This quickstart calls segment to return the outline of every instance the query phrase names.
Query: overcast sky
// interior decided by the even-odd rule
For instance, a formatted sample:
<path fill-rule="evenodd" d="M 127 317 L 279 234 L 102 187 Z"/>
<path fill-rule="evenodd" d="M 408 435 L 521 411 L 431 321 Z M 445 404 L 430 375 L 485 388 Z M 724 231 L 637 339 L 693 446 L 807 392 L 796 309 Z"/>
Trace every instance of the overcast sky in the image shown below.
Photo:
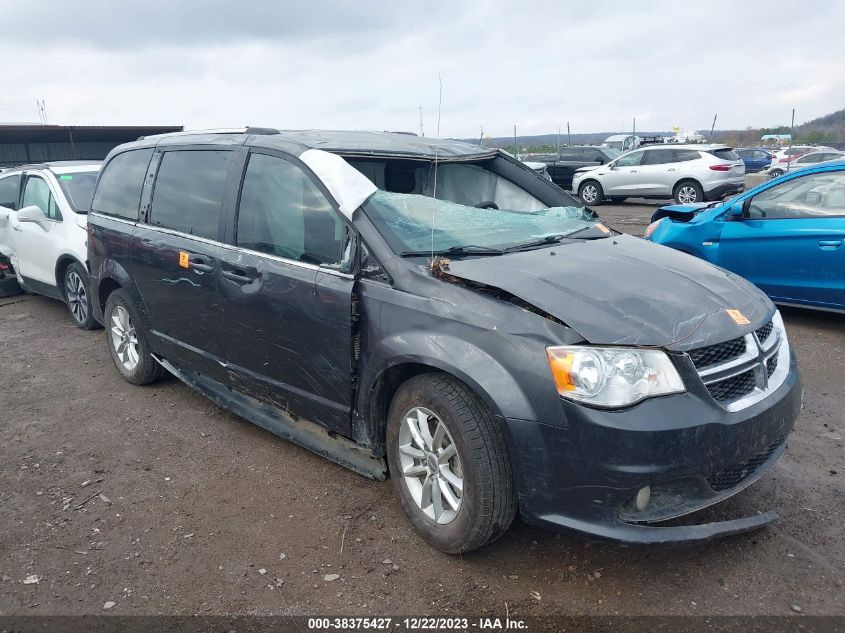
<path fill-rule="evenodd" d="M 0 0 L 2 80 L 0 90 L 0 122 L 38 121 L 35 99 L 44 99 L 50 124 L 181 124 L 189 128 L 258 125 L 291 128 L 391 129 L 418 131 L 421 105 L 426 135 L 436 134 L 439 72 L 443 83 L 441 137 L 477 137 L 481 125 L 491 135 L 529 134 L 553 132 L 570 120 L 573 132 L 617 131 L 637 117 L 637 129 L 708 128 L 718 111 L 717 129 L 788 124 L 791 108 L 796 107 L 796 124 L 845 107 L 845 56 L 841 55 L 845 2 L 834 0 L 765 0 L 541 2 L 500 0 L 406 1 L 153 0 L 42 1 Z"/>

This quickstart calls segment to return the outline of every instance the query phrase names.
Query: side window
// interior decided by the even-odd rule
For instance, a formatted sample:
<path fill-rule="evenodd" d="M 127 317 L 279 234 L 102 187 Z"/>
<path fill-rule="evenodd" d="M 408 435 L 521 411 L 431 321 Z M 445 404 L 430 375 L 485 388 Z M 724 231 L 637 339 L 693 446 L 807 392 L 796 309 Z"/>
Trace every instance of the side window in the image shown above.
<path fill-rule="evenodd" d="M 21 176 L 20 173 L 4 177 L 0 177 L 0 206 L 10 209 L 16 210 L 18 206 L 19 194 Z"/>
<path fill-rule="evenodd" d="M 226 187 L 229 168 L 233 154 L 228 150 L 174 150 L 163 154 L 154 185 L 149 220 L 150 224 L 175 230 L 188 234 L 216 240 L 218 236 L 218 228 Z"/>
<path fill-rule="evenodd" d="M 99 179 L 92 201 L 92 210 L 101 213 L 137 221 L 141 195 L 144 181 L 153 149 L 127 151 L 112 158 L 105 167 Z"/>
<path fill-rule="evenodd" d="M 625 167 L 636 166 L 640 165 L 643 157 L 644 151 L 635 151 L 620 157 L 616 162 L 614 166 L 621 167 Z"/>
<path fill-rule="evenodd" d="M 808 175 L 779 184 L 759 193 L 750 200 L 747 212 L 747 218 L 758 219 L 815 218 L 829 216 L 845 216 L 845 171 L 835 171 Z"/>
<path fill-rule="evenodd" d="M 603 163 L 607 161 L 606 157 L 600 151 L 596 149 L 585 148 L 583 151 L 583 159 L 586 161 L 592 161 L 599 162 L 599 161 Z"/>
<path fill-rule="evenodd" d="M 26 180 L 22 204 L 22 208 L 33 205 L 39 207 L 47 218 L 56 221 L 61 221 L 62 217 L 55 200 L 46 181 L 42 178 L 34 176 L 28 176 Z"/>
<path fill-rule="evenodd" d="M 674 149 L 653 149 L 645 152 L 645 157 L 644 164 L 651 165 L 659 165 L 677 162 Z"/>
<path fill-rule="evenodd" d="M 754 154 L 755 159 L 764 160 L 770 156 L 765 152 L 757 150 Z"/>
<path fill-rule="evenodd" d="M 560 156 L 559 160 L 564 161 L 580 161 L 582 156 L 582 152 L 580 149 L 572 148 L 565 148 L 560 150 L 559 156 Z"/>
<path fill-rule="evenodd" d="M 310 178 L 299 168 L 290 162 L 277 157 L 254 153 L 249 158 L 239 203 L 236 240 L 238 246 L 312 264 L 336 265 L 342 262 L 343 224 L 326 198 Z"/>
<path fill-rule="evenodd" d="M 674 150 L 675 156 L 675 162 L 684 162 L 689 161 L 696 160 L 700 158 L 700 153 L 695 150 L 690 150 L 682 149 L 680 150 Z"/>

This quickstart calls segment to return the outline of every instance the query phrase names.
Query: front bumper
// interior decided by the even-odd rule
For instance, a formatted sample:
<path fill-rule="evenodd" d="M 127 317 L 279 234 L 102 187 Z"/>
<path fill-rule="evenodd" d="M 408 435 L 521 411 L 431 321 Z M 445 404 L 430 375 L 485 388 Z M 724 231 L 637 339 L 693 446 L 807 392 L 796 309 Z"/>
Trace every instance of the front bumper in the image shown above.
<path fill-rule="evenodd" d="M 752 483 L 773 466 L 785 448 L 787 438 L 800 411 L 803 390 L 795 356 L 790 352 L 790 370 L 785 382 L 765 399 L 733 414 L 716 404 L 706 393 L 692 392 L 648 400 L 624 411 L 600 411 L 562 401 L 568 424 L 566 428 L 522 420 L 507 419 L 507 425 L 522 517 L 527 522 L 554 528 L 568 528 L 588 535 L 632 544 L 689 543 L 756 529 L 778 518 L 773 511 L 741 519 L 696 525 L 657 525 L 727 499 Z M 646 485 L 651 487 L 651 500 L 642 512 L 633 507 L 636 493 Z"/>

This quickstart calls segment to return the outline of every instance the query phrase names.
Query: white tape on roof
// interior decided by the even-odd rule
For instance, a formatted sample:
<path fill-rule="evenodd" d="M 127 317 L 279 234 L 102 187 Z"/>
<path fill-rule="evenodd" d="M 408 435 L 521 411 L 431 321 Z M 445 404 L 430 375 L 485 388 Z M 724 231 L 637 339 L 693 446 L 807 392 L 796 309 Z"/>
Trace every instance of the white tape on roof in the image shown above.
<path fill-rule="evenodd" d="M 377 190 L 376 186 L 367 178 L 338 155 L 321 150 L 310 149 L 302 153 L 299 157 L 315 174 L 329 191 L 339 206 L 340 210 L 346 217 L 351 219 L 352 213 L 371 195 Z"/>

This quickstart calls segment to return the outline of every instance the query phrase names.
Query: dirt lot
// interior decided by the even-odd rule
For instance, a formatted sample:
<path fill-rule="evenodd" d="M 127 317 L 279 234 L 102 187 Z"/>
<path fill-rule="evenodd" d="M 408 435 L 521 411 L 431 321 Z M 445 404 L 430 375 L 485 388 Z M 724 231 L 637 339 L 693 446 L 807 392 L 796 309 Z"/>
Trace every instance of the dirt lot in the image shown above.
<path fill-rule="evenodd" d="M 84 332 L 75 329 L 61 304 L 38 296 L 0 299 L 0 614 L 102 613 L 105 602 L 116 602 L 110 613 L 143 614 L 487 614 L 732 614 L 793 614 L 845 614 L 844 449 L 845 317 L 797 310 L 784 310 L 788 330 L 804 371 L 807 402 L 783 459 L 763 480 L 712 513 L 718 516 L 743 516 L 759 510 L 777 509 L 782 520 L 765 530 L 693 548 L 633 550 L 533 528 L 518 522 L 502 540 L 484 550 L 458 558 L 439 554 L 411 531 L 387 482 L 373 483 L 277 438 L 220 409 L 172 378 L 146 388 L 133 387 L 121 380 L 108 355 L 102 331 Z M 628 203 L 599 209 L 610 225 L 641 236 L 653 207 Z"/>

